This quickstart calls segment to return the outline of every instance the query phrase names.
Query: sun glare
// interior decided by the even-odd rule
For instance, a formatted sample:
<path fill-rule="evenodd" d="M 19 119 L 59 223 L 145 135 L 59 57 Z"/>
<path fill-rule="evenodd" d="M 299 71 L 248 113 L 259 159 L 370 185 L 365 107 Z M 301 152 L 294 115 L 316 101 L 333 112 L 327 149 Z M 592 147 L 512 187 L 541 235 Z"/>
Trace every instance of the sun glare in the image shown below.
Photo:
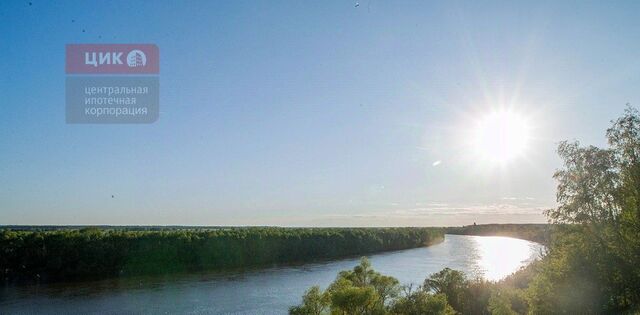
<path fill-rule="evenodd" d="M 478 266 L 484 277 L 491 281 L 496 281 L 501 279 L 515 271 L 532 260 L 538 258 L 539 254 L 532 250 L 531 246 L 527 246 L 528 242 L 523 240 L 504 237 L 485 237 L 475 236 L 472 238 L 476 241 L 479 257 Z"/>
<path fill-rule="evenodd" d="M 472 133 L 472 144 L 477 155 L 485 160 L 498 163 L 505 163 L 523 155 L 526 151 L 530 138 L 530 128 L 528 120 L 522 115 L 512 111 L 506 110 L 502 110 L 489 113 L 479 119 Z"/>

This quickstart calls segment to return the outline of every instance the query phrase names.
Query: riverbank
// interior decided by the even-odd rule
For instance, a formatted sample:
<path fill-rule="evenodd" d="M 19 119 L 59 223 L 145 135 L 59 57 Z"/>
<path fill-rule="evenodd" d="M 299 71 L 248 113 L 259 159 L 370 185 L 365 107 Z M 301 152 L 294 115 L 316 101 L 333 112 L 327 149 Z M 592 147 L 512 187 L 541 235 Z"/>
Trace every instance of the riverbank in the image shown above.
<path fill-rule="evenodd" d="M 549 242 L 553 226 L 549 224 L 489 224 L 475 225 L 476 224 L 458 227 L 446 227 L 445 234 L 464 235 L 489 236 L 500 236 L 517 238 L 535 242 L 547 245 Z"/>
<path fill-rule="evenodd" d="M 267 266 L 349 257 L 387 251 L 415 248 L 441 242 L 444 238 L 444 228 L 298 228 L 249 227 L 245 228 L 211 228 L 187 229 L 175 228 L 149 231 L 93 228 L 39 231 L 33 230 L 0 230 L 0 270 L 5 283 L 48 282 L 103 279 L 129 276 L 170 274 L 201 271 L 231 270 L 241 268 Z"/>

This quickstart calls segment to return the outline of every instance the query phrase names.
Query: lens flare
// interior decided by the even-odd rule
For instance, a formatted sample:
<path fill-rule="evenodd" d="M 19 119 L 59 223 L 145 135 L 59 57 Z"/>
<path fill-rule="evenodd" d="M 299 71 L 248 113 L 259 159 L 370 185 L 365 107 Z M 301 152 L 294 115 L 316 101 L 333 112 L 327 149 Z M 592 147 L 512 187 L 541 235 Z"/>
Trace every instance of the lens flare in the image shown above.
<path fill-rule="evenodd" d="M 506 163 L 524 154 L 527 150 L 530 139 L 530 129 L 529 122 L 524 116 L 512 111 L 503 110 L 492 112 L 482 117 L 477 121 L 472 133 L 471 140 L 475 153 L 482 159 L 497 163 Z"/>

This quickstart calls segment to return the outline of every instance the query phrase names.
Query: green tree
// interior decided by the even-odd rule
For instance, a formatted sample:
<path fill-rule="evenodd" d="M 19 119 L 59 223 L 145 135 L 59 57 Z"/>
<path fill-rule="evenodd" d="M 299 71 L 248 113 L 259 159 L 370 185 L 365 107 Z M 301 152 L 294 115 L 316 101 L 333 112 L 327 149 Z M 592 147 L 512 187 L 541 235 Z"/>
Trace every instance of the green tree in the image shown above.
<path fill-rule="evenodd" d="M 491 315 L 517 315 L 518 313 L 513 310 L 511 304 L 511 300 L 509 296 L 500 291 L 494 291 L 491 296 L 488 302 L 488 306 L 487 308 Z"/>
<path fill-rule="evenodd" d="M 346 285 L 343 285 L 338 288 L 331 291 L 331 308 L 333 314 L 358 315 L 385 313 L 383 311 L 374 307 L 379 298 L 376 293 L 374 288 L 369 286 L 363 287 L 357 287 L 350 284 Z"/>
<path fill-rule="evenodd" d="M 447 296 L 443 294 L 432 294 L 422 290 L 418 290 L 413 292 L 409 292 L 404 296 L 400 297 L 393 305 L 391 309 L 391 314 L 402 315 L 455 315 L 456 311 L 447 303 Z"/>
<path fill-rule="evenodd" d="M 289 314 L 323 314 L 330 310 L 331 314 L 360 314 L 364 315 L 387 314 L 389 307 L 389 301 L 397 297 L 399 290 L 398 280 L 392 277 L 382 275 L 371 268 L 371 264 L 366 257 L 363 257 L 358 265 L 351 270 L 341 271 L 335 281 L 323 292 L 317 287 L 313 287 L 304 294 L 302 304 L 289 309 Z"/>
<path fill-rule="evenodd" d="M 328 294 L 321 291 L 318 286 L 314 286 L 306 291 L 303 297 L 303 301 L 301 305 L 292 307 L 289 310 L 289 314 L 294 315 L 320 315 L 324 314 L 329 308 L 330 302 L 330 298 Z"/>
<path fill-rule="evenodd" d="M 448 268 L 444 268 L 443 270 L 432 275 L 424 281 L 423 287 L 428 291 L 438 294 L 444 294 L 447 298 L 452 307 L 456 310 L 461 312 L 464 308 L 463 303 L 464 294 L 468 283 L 466 277 L 462 272 Z"/>
<path fill-rule="evenodd" d="M 383 314 L 387 308 L 387 301 L 397 295 L 399 291 L 399 282 L 395 278 L 382 275 L 372 269 L 369 261 L 366 257 L 362 257 L 360 264 L 349 270 L 340 272 L 337 279 L 330 286 L 328 290 L 331 296 L 331 301 L 332 311 L 343 312 L 346 314 Z"/>

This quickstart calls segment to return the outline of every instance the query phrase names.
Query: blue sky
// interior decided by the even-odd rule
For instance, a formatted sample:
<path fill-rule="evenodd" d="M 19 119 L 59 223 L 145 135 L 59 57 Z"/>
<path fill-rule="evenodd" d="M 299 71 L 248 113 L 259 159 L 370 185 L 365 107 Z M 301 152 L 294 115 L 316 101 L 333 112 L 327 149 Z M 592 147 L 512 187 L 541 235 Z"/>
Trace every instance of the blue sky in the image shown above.
<path fill-rule="evenodd" d="M 495 222 L 544 222 L 540 209 L 554 206 L 555 184 L 551 176 L 561 165 L 554 151 L 559 140 L 576 138 L 587 144 L 604 145 L 604 130 L 623 110 L 626 103 L 640 104 L 640 22 L 634 14 L 640 11 L 639 2 L 531 1 L 359 1 L 273 1 L 269 2 L 151 1 L 91 2 L 85 1 L 0 1 L 0 224 L 140 224 L 342 226 L 395 225 L 454 225 Z M 152 125 L 65 125 L 64 82 L 64 48 L 68 43 L 156 43 L 160 49 L 160 119 Z M 462 143 L 460 132 L 490 110 L 507 106 L 530 119 L 535 132 L 525 156 L 499 166 L 481 162 Z"/>

